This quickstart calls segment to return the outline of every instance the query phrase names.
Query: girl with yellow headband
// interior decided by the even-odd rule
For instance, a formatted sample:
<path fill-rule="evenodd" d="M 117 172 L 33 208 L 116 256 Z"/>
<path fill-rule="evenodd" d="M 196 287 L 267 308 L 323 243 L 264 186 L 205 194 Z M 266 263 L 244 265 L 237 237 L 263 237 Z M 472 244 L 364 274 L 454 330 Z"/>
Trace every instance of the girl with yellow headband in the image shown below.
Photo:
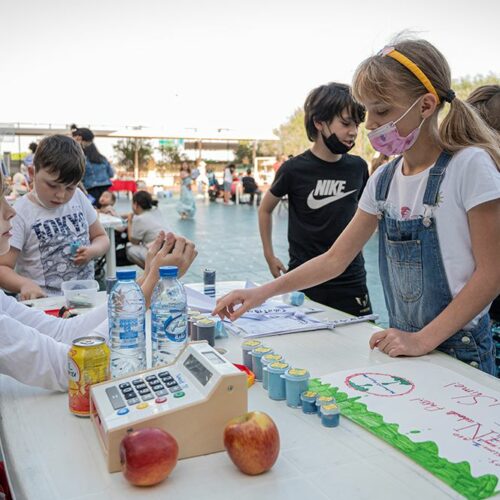
<path fill-rule="evenodd" d="M 494 351 L 488 313 L 492 299 L 500 292 L 500 267 L 497 262 L 500 250 L 500 145 L 498 137 L 482 120 L 472 107 L 458 99 L 451 88 L 450 69 L 443 55 L 429 42 L 422 40 L 402 40 L 362 62 L 355 73 L 353 84 L 354 95 L 367 109 L 367 125 L 372 146 L 383 154 L 399 156 L 381 168 L 370 178 L 360 201 L 356 215 L 329 251 L 281 277 L 258 288 L 235 291 L 220 299 L 214 312 L 233 319 L 272 296 L 313 286 L 340 274 L 369 239 L 378 225 L 380 274 L 389 315 L 390 328 L 376 333 L 370 340 L 370 348 L 377 348 L 390 356 L 421 356 L 436 348 L 488 373 L 495 374 Z M 447 102 L 450 109 L 440 124 L 437 119 Z"/>

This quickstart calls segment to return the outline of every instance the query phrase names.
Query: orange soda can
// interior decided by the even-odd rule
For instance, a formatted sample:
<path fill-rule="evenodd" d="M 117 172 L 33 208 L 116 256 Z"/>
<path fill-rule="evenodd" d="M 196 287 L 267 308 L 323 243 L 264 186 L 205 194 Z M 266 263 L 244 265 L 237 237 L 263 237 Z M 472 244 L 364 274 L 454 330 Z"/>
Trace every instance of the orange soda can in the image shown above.
<path fill-rule="evenodd" d="M 86 336 L 74 340 L 68 354 L 68 375 L 69 379 L 68 384 L 69 408 L 72 413 L 78 416 L 86 417 L 90 416 L 90 386 L 110 379 L 110 351 L 103 337 L 95 336 Z"/>

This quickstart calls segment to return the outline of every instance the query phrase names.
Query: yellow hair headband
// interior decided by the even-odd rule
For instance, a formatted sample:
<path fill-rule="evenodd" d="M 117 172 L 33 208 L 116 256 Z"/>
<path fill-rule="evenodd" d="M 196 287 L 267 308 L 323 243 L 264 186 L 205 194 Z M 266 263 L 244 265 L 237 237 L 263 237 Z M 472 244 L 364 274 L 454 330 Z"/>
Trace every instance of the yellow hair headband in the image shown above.
<path fill-rule="evenodd" d="M 421 82 L 428 92 L 432 93 L 436 98 L 439 104 L 441 100 L 436 91 L 434 87 L 430 81 L 420 68 L 412 61 L 407 57 L 400 52 L 396 50 L 392 47 L 387 47 L 380 51 L 379 55 L 386 56 L 386 55 L 394 59 L 407 68 L 408 70 L 414 74 L 417 79 Z"/>

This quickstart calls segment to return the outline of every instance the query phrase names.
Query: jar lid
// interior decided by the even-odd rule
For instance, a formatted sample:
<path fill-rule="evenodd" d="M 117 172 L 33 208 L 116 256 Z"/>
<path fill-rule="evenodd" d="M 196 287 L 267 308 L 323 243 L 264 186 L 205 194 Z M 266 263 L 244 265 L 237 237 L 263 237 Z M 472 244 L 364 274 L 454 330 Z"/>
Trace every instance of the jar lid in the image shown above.
<path fill-rule="evenodd" d="M 251 354 L 256 357 L 262 357 L 264 354 L 273 353 L 273 349 L 269 347 L 263 346 L 259 346 L 261 347 L 257 347 L 251 351 Z"/>
<path fill-rule="evenodd" d="M 306 391 L 302 392 L 301 397 L 303 399 L 312 400 L 316 400 L 317 394 L 317 392 L 308 390 L 309 391 Z"/>
<path fill-rule="evenodd" d="M 203 318 L 196 322 L 196 326 L 209 327 L 213 326 L 215 325 L 215 321 L 208 318 Z"/>
<path fill-rule="evenodd" d="M 283 360 L 283 356 L 279 354 L 271 353 L 270 353 L 262 356 L 262 360 L 261 360 L 263 364 L 269 364 L 276 361 L 280 361 Z"/>
<path fill-rule="evenodd" d="M 301 381 L 308 380 L 310 376 L 308 370 L 300 368 L 291 368 L 286 372 L 285 377 L 286 379 L 292 381 Z"/>
<path fill-rule="evenodd" d="M 316 400 L 318 405 L 319 404 L 322 405 L 327 404 L 331 404 L 336 402 L 334 397 L 330 396 L 318 396 Z"/>
<path fill-rule="evenodd" d="M 247 340 L 242 343 L 242 348 L 246 350 L 251 350 L 263 344 L 262 343 L 262 342 L 258 340 Z"/>
<path fill-rule="evenodd" d="M 339 414 L 339 410 L 337 405 L 333 403 L 325 405 L 324 404 L 321 408 L 321 413 L 325 415 L 330 415 Z"/>
<path fill-rule="evenodd" d="M 273 373 L 277 373 L 281 374 L 283 373 L 288 369 L 289 365 L 288 363 L 280 361 L 276 361 L 268 365 L 267 368 L 268 372 Z"/>

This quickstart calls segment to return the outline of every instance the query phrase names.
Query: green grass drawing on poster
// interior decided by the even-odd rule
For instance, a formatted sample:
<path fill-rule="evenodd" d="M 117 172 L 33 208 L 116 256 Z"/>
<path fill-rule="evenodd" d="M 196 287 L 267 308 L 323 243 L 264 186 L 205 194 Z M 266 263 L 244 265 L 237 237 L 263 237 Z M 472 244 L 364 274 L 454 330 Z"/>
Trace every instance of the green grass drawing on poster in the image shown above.
<path fill-rule="evenodd" d="M 338 387 L 333 387 L 328 384 L 323 384 L 320 379 L 312 379 L 309 383 L 310 389 L 325 395 L 333 396 L 336 400 L 342 415 L 358 424 L 399 450 L 435 476 L 443 481 L 459 493 L 469 499 L 483 499 L 495 495 L 498 479 L 495 475 L 489 474 L 477 477 L 472 476 L 469 462 L 452 463 L 445 458 L 439 456 L 439 449 L 435 442 L 430 441 L 418 443 L 411 441 L 407 436 L 399 433 L 399 424 L 386 423 L 381 415 L 375 412 L 369 411 L 366 405 L 358 401 L 360 397 L 348 397 L 347 393 L 341 392 Z M 419 431 L 410 431 L 414 433 Z"/>

